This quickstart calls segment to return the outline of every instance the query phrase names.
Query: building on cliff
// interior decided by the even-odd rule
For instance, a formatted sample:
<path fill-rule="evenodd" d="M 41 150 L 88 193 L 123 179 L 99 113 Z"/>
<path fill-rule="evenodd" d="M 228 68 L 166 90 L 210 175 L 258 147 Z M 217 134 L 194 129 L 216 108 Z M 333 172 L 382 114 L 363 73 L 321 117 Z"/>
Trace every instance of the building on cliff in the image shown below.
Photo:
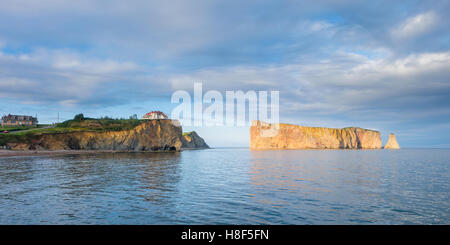
<path fill-rule="evenodd" d="M 24 115 L 14 115 L 8 114 L 7 116 L 3 116 L 1 120 L 1 125 L 4 126 L 36 126 L 38 122 L 38 121 L 37 117 L 28 116 Z"/>
<path fill-rule="evenodd" d="M 164 113 L 160 111 L 154 111 L 150 112 L 146 114 L 142 117 L 142 119 L 146 119 L 150 120 L 155 119 L 168 119 L 168 116 Z"/>

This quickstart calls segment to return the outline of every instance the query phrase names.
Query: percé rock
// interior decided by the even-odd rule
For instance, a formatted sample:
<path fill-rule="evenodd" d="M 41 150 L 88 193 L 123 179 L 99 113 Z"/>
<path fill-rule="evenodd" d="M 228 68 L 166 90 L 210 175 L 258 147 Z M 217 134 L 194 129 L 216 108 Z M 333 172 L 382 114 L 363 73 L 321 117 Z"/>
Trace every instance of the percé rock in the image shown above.
<path fill-rule="evenodd" d="M 189 149 L 203 149 L 210 148 L 202 138 L 194 131 L 190 132 L 188 132 L 183 134 L 181 138 L 182 146 L 182 148 Z"/>
<path fill-rule="evenodd" d="M 383 148 L 386 149 L 400 149 L 400 147 L 396 139 L 396 136 L 395 135 L 391 133 L 389 136 L 388 142 L 386 144 Z"/>
<path fill-rule="evenodd" d="M 270 124 L 259 121 L 254 121 L 250 129 L 250 149 L 381 149 L 382 145 L 381 141 L 380 132 L 377 131 L 353 127 L 339 129 L 335 128 L 311 127 L 307 127 L 289 124 Z"/>
<path fill-rule="evenodd" d="M 29 142 L 11 143 L 7 143 L 7 147 L 12 150 L 106 150 L 129 151 L 180 151 L 182 144 L 181 140 L 182 132 L 182 128 L 177 120 L 160 119 L 158 120 L 150 120 L 143 123 L 130 130 L 114 131 L 82 131 L 62 133 L 45 133 L 35 135 Z"/>

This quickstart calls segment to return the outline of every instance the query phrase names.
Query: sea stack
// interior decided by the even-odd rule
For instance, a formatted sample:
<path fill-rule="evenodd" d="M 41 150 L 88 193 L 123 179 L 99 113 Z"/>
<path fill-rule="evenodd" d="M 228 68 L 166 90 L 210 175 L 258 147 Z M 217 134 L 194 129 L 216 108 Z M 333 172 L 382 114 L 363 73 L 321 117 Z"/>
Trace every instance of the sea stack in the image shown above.
<path fill-rule="evenodd" d="M 389 136 L 389 137 L 388 141 L 384 147 L 384 149 L 400 149 L 400 147 L 396 139 L 396 136 L 395 135 L 391 133 Z"/>
<path fill-rule="evenodd" d="M 372 130 L 355 127 L 343 128 L 306 127 L 297 125 L 287 124 L 271 124 L 259 121 L 254 121 L 250 129 L 250 149 L 381 149 L 382 145 L 381 141 L 380 132 Z"/>
<path fill-rule="evenodd" d="M 182 134 L 181 140 L 182 144 L 181 148 L 186 149 L 206 149 L 210 148 L 206 143 L 203 138 L 202 138 L 194 131 L 190 131 L 192 132 L 187 132 Z"/>

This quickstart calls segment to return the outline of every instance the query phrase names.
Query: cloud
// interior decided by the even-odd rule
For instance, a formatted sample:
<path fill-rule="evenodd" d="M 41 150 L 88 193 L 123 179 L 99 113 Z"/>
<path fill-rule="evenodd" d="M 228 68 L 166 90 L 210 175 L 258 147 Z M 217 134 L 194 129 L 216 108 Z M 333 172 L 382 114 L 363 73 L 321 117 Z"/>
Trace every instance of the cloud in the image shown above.
<path fill-rule="evenodd" d="M 162 59 L 172 57 L 208 44 L 214 41 L 214 36 L 210 35 L 214 27 L 210 25 L 210 1 L 201 1 L 189 2 L 177 0 L 172 2 L 135 0 L 132 4 L 126 4 L 117 0 L 108 1 L 107 5 L 104 1 L 88 1 L 84 0 L 76 1 L 60 1 L 46 0 L 37 2 L 33 1 L 19 0 L 15 1 L 3 0 L 0 12 L 0 27 L 1 33 L 6 33 L 7 42 L 14 47 L 25 45 L 62 47 L 67 46 L 76 46 L 82 43 L 88 45 L 89 51 L 98 54 L 106 54 L 110 56 L 130 56 L 148 60 L 156 57 Z"/>
<path fill-rule="evenodd" d="M 105 105 L 118 103 L 122 104 L 143 96 L 142 92 L 151 87 L 156 94 L 163 85 L 155 81 L 157 74 L 152 78 L 148 78 L 150 70 L 144 70 L 141 66 L 129 61 L 117 61 L 109 59 L 102 59 L 91 57 L 86 57 L 79 53 L 67 50 L 54 50 L 40 49 L 30 53 L 20 54 L 10 54 L 0 53 L 0 98 L 14 99 L 23 103 L 55 103 L 73 106 L 81 104 L 90 104 Z M 130 93 L 125 95 L 124 91 Z"/>
<path fill-rule="evenodd" d="M 447 99 L 450 95 L 450 84 L 447 79 L 450 75 L 450 52 L 436 53 L 428 53 L 392 59 L 386 58 L 373 60 L 361 55 L 342 52 L 337 52 L 333 58 L 317 62 L 292 64 L 277 66 L 241 66 L 200 70 L 192 73 L 179 75 L 170 77 L 173 89 L 192 89 L 193 82 L 204 82 L 203 90 L 280 90 L 281 112 L 287 118 L 302 115 L 316 116 L 324 118 L 339 115 L 362 120 L 377 120 L 381 118 L 388 118 L 399 120 L 412 120 L 429 116 L 435 117 L 450 113 L 450 103 Z"/>
<path fill-rule="evenodd" d="M 372 58 L 360 54 L 338 51 L 325 59 L 281 65 L 235 66 L 207 68 L 168 77 L 173 89 L 181 89 L 192 90 L 193 82 L 203 82 L 203 92 L 210 90 L 244 90 L 280 90 L 280 118 L 281 122 L 315 126 L 339 127 L 358 126 L 382 131 L 383 136 L 393 131 L 402 139 L 402 143 L 411 146 L 435 145 L 443 139 L 432 139 L 440 127 L 448 127 L 450 120 L 450 81 L 450 52 L 440 52 L 412 54 L 405 57 L 387 56 Z M 422 139 L 417 138 L 420 130 Z"/>
<path fill-rule="evenodd" d="M 414 4 L 394 1 L 385 4 L 378 2 L 364 3 L 356 1 L 276 1 L 248 1 L 244 3 L 237 1 L 209 1 L 205 0 L 191 1 L 156 1 L 136 0 L 129 4 L 116 0 L 106 2 L 93 0 L 67 1 L 44 0 L 39 2 L 22 0 L 3 0 L 0 12 L 0 32 L 10 48 L 16 50 L 40 47 L 61 49 L 68 47 L 79 49 L 91 56 L 106 57 L 117 60 L 123 59 L 168 66 L 172 69 L 179 70 L 199 69 L 205 66 L 215 66 L 243 64 L 270 64 L 314 57 L 324 57 L 338 48 L 359 49 L 377 49 L 382 48 L 402 51 L 407 55 L 412 50 L 435 52 L 448 46 L 443 33 L 448 33 L 448 25 L 439 23 L 437 30 L 442 30 L 426 40 L 427 45 L 411 44 L 407 45 L 392 40 L 391 27 L 395 26 L 399 33 L 411 33 L 417 28 L 410 28 L 405 19 L 414 20 L 414 16 L 420 19 L 419 23 L 442 22 L 438 17 L 450 9 L 449 4 L 442 1 L 435 1 L 431 3 Z M 397 34 L 402 37 L 407 34 Z"/>
<path fill-rule="evenodd" d="M 306 121 L 340 125 L 350 123 L 358 125 L 363 121 L 375 128 L 384 127 L 388 121 L 410 126 L 421 124 L 449 123 L 449 78 L 450 24 L 444 20 L 450 10 L 450 2 L 443 0 L 426 2 L 408 1 L 332 1 L 328 0 L 306 1 L 268 1 L 264 0 L 236 1 L 182 1 L 135 0 L 130 3 L 117 0 L 105 1 L 95 0 L 44 0 L 40 1 L 14 0 L 2 0 L 0 11 L 0 106 L 11 110 L 15 104 L 28 109 L 40 103 L 42 109 L 58 105 L 84 111 L 94 108 L 131 108 L 157 98 L 164 100 L 176 89 L 192 89 L 193 82 L 204 82 L 204 89 L 231 90 L 281 90 L 282 117 L 293 122 Z"/>
<path fill-rule="evenodd" d="M 395 39 L 403 40 L 404 39 L 414 38 L 414 37 L 425 34 L 434 30 L 439 22 L 439 16 L 435 12 L 431 11 L 430 12 L 422 13 L 407 19 L 399 25 L 392 30 L 392 34 Z"/>

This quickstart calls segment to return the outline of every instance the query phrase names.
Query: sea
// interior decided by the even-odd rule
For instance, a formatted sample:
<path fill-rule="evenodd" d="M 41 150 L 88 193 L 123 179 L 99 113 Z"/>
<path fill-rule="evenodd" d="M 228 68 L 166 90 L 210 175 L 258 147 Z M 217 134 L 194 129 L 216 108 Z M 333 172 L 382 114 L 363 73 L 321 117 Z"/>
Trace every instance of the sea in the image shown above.
<path fill-rule="evenodd" d="M 450 224 L 450 149 L 353 150 L 287 150 L 253 151 L 246 148 L 216 148 L 203 150 L 189 150 L 171 153 L 105 153 L 80 155 L 0 157 L 0 224 L 314 224 Z"/>

